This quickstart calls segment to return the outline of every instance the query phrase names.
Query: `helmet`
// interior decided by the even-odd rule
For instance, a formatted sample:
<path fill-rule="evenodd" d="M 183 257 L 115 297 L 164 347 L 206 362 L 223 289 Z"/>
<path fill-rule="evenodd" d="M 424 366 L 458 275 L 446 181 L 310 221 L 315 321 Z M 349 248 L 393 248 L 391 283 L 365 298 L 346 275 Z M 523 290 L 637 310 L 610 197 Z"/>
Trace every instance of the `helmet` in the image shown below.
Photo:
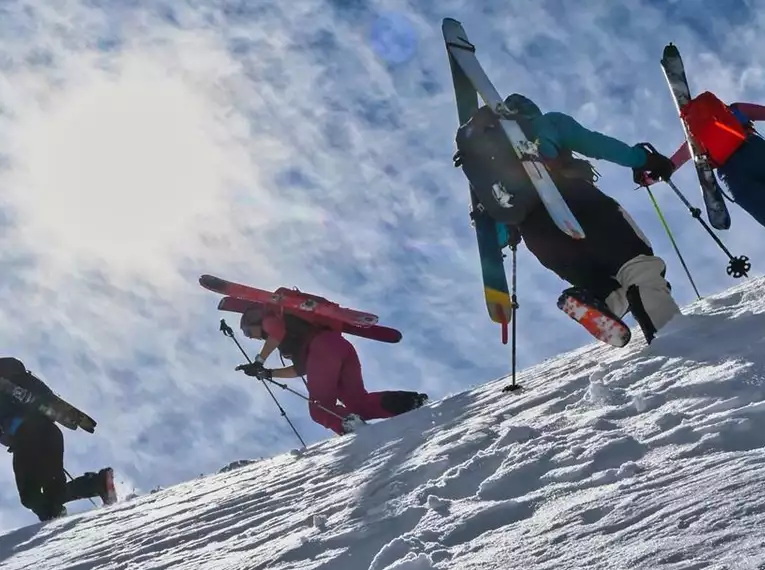
<path fill-rule="evenodd" d="M 540 108 L 531 100 L 523 95 L 517 93 L 513 93 L 506 98 L 504 102 L 511 112 L 516 113 L 527 119 L 532 119 L 538 116 L 542 115 Z"/>
<path fill-rule="evenodd" d="M 264 310 L 262 306 L 258 305 L 253 305 L 244 311 L 240 319 L 240 329 L 244 332 L 249 326 L 261 324 L 264 316 Z"/>

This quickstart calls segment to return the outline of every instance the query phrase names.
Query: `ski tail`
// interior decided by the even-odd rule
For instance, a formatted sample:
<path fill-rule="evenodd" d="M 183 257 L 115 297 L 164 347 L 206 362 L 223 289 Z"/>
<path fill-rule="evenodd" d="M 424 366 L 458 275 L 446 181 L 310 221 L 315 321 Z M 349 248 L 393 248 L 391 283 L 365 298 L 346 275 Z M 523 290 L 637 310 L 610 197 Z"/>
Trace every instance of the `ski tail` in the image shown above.
<path fill-rule="evenodd" d="M 618 348 L 626 346 L 631 338 L 631 331 L 624 322 L 609 309 L 603 301 L 596 299 L 586 291 L 580 288 L 573 287 L 564 291 L 558 299 L 557 306 L 571 318 L 580 324 L 594 337 L 602 342 Z"/>

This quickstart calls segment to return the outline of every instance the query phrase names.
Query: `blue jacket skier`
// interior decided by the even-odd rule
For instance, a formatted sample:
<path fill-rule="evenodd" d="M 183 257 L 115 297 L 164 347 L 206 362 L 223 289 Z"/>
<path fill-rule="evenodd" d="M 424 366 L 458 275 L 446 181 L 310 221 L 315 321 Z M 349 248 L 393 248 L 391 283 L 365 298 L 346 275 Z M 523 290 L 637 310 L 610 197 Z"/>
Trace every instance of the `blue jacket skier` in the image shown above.
<path fill-rule="evenodd" d="M 536 142 L 553 180 L 585 232 L 586 239 L 577 240 L 560 231 L 541 204 L 533 207 L 519 219 L 517 213 L 502 217 L 502 209 L 487 209 L 499 224 L 510 224 L 510 234 L 524 240 L 529 250 L 542 264 L 572 285 L 559 297 L 558 306 L 600 340 L 621 347 L 629 341 L 629 329 L 620 319 L 630 310 L 650 343 L 658 331 L 680 312 L 664 277 L 666 269 L 664 261 L 655 255 L 649 241 L 619 204 L 596 187 L 596 173 L 588 161 L 574 157 L 573 152 L 592 158 L 606 160 L 633 170 L 633 179 L 669 177 L 675 167 L 670 160 L 639 145 L 631 146 L 604 134 L 587 129 L 570 116 L 559 112 L 543 113 L 533 101 L 520 94 L 512 94 L 505 101 L 527 138 Z M 496 175 L 482 176 L 478 169 L 469 169 L 468 160 L 482 160 L 471 155 L 470 144 L 463 144 L 456 158 L 476 190 L 481 184 L 496 187 Z M 518 161 L 508 160 L 511 165 L 500 181 L 510 192 L 521 193 L 528 187 L 527 178 Z M 496 130 L 491 124 L 481 124 L 480 109 L 463 128 L 475 121 L 466 137 L 489 139 Z M 498 152 L 489 151 L 493 158 L 514 151 L 510 148 L 499 149 L 500 138 L 491 144 L 479 139 L 473 148 L 485 152 L 494 145 Z M 487 123 L 495 120 L 491 111 L 485 114 Z"/>
<path fill-rule="evenodd" d="M 67 483 L 63 464 L 64 448 L 63 435 L 55 423 L 32 406 L 26 399 L 27 392 L 37 396 L 52 394 L 51 389 L 38 378 L 29 372 L 19 359 L 4 356 L 0 361 L 0 377 L 10 381 L 21 390 L 13 391 L 0 388 L 0 444 L 5 445 L 13 456 L 13 468 L 18 492 L 21 503 L 36 514 L 41 522 L 65 515 L 64 503 L 85 498 L 100 496 L 105 504 L 116 502 L 112 468 L 106 468 L 96 473 L 87 473 Z"/>

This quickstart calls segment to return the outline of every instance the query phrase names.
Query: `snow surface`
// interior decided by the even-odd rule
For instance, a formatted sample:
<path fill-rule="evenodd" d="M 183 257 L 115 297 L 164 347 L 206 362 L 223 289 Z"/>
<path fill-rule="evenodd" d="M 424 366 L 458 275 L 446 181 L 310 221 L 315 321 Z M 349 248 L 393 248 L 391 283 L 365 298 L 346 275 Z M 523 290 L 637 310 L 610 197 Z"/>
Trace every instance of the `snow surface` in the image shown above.
<path fill-rule="evenodd" d="M 540 364 L 519 375 L 525 391 L 503 394 L 506 379 L 490 382 L 405 415 L 367 427 L 352 436 L 332 438 L 303 450 L 225 468 L 220 473 L 46 524 L 34 524 L 0 536 L 0 569 L 176 569 L 360 570 L 633 568 L 742 569 L 765 568 L 765 388 L 765 279 L 758 277 L 688 307 L 649 348 L 638 335 L 626 350 L 594 344 Z"/>

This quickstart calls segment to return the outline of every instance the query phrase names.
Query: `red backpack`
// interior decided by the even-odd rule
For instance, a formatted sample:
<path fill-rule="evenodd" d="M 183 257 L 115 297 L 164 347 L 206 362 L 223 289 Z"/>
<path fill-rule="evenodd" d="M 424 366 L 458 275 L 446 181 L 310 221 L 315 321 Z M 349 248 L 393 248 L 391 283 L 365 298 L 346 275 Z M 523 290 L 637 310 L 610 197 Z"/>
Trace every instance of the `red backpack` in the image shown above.
<path fill-rule="evenodd" d="M 749 133 L 727 105 L 710 92 L 704 92 L 694 98 L 681 109 L 681 116 L 687 126 L 692 137 L 708 156 L 715 168 L 724 164 L 733 153 L 745 142 Z"/>

